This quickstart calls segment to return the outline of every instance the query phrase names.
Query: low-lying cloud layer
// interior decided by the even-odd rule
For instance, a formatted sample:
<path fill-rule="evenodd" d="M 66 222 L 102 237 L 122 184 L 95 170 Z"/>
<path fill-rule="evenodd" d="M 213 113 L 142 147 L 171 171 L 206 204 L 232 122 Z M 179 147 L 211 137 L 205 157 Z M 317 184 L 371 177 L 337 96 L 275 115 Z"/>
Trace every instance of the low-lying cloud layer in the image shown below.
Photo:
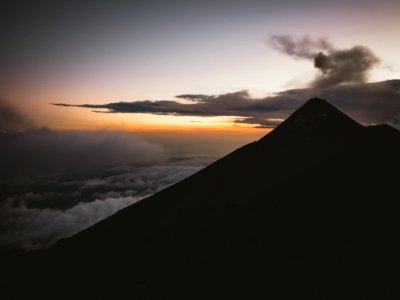
<path fill-rule="evenodd" d="M 4 116 L 10 116 L 10 111 L 21 118 L 14 117 L 13 122 L 7 122 L 0 135 L 0 248 L 18 246 L 29 250 L 48 247 L 61 238 L 69 236 L 84 229 L 109 216 L 117 211 L 191 175 L 212 161 L 210 158 L 189 157 L 183 158 L 171 157 L 169 151 L 158 144 L 149 142 L 129 132 L 103 131 L 57 131 L 46 128 L 23 128 L 12 124 L 25 124 L 24 117 L 15 110 L 1 110 L 0 119 Z"/>
<path fill-rule="evenodd" d="M 396 115 L 400 110 L 400 80 L 392 80 L 383 82 L 340 85 L 331 86 L 324 89 L 312 88 L 287 90 L 264 98 L 252 98 L 247 91 L 242 91 L 215 96 L 211 95 L 188 94 L 176 96 L 180 99 L 189 100 L 185 102 L 167 100 L 149 101 L 121 102 L 105 104 L 93 104 L 71 105 L 63 103 L 53 103 L 59 106 L 70 106 L 94 109 L 112 113 L 147 113 L 165 115 L 188 116 L 225 116 L 240 117 L 234 122 L 251 124 L 257 127 L 275 127 L 280 121 L 284 119 L 307 100 L 313 97 L 320 97 L 326 99 L 360 122 L 367 123 L 385 123 Z"/>
<path fill-rule="evenodd" d="M 125 166 L 104 170 L 95 177 L 81 178 L 67 178 L 63 179 L 53 178 L 46 180 L 40 180 L 33 178 L 33 182 L 29 185 L 24 187 L 25 191 L 18 189 L 16 193 L 7 196 L 0 204 L 0 216 L 2 231 L 0 235 L 0 246 L 20 246 L 29 250 L 48 247 L 61 238 L 69 236 L 84 229 L 113 214 L 119 210 L 163 189 L 191 175 L 210 163 L 210 159 L 192 157 L 180 160 L 171 160 L 164 163 L 147 166 Z"/>
<path fill-rule="evenodd" d="M 321 88 L 331 87 L 343 83 L 363 83 L 367 81 L 368 77 L 368 73 L 373 67 L 379 63 L 379 59 L 371 50 L 364 46 L 357 45 L 349 49 L 336 49 L 328 40 L 321 38 L 317 39 L 313 39 L 307 36 L 297 40 L 289 35 L 271 35 L 270 42 L 273 47 L 279 51 L 297 59 L 305 59 L 314 61 L 314 67 L 320 70 L 320 73 L 311 84 L 312 87 Z"/>
<path fill-rule="evenodd" d="M 123 198 L 108 198 L 104 200 L 97 200 L 87 203 L 79 203 L 75 206 L 65 211 L 43 208 L 45 209 L 29 208 L 23 203 L 18 206 L 13 205 L 12 201 L 7 201 L 2 207 L 0 214 L 3 225 L 6 229 L 0 236 L 0 245 L 13 246 L 18 246 L 27 250 L 31 250 L 43 248 L 50 246 L 58 240 L 62 238 L 70 236 L 92 225 L 113 214 L 124 207 L 139 201 L 142 198 L 127 197 Z"/>
<path fill-rule="evenodd" d="M 142 165 L 158 163 L 166 159 L 163 148 L 139 138 L 133 134 L 125 132 L 90 131 L 57 131 L 44 128 L 40 129 L 31 129 L 20 133 L 0 135 L 0 178 L 17 178 L 37 176 L 43 177 L 92 172 L 113 166 L 126 165 Z"/>

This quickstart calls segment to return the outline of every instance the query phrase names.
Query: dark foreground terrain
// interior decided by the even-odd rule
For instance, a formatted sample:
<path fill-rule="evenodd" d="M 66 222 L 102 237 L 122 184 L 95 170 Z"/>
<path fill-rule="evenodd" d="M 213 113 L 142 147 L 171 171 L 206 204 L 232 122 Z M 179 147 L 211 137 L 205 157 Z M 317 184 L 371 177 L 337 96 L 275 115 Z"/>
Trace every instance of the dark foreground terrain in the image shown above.
<path fill-rule="evenodd" d="M 399 211 L 400 132 L 387 125 L 363 127 L 322 99 L 312 99 L 272 132 L 257 142 L 246 145 L 185 180 L 119 212 L 94 226 L 45 250 L 27 253 L 15 252 L 2 259 L 2 299 L 277 299 L 398 299 Z"/>

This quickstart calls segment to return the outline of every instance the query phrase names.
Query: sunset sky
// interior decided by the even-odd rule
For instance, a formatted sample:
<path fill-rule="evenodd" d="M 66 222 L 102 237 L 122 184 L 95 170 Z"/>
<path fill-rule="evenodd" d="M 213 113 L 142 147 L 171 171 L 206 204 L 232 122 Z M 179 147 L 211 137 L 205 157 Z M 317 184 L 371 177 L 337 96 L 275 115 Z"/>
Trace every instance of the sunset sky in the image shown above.
<path fill-rule="evenodd" d="M 327 1 L 305 0 L 204 0 L 200 1 L 162 0 L 131 1 L 125 0 L 5 0 L 0 3 L 0 209 L 0 220 L 7 224 L 0 236 L 0 248 L 18 245 L 28 250 L 47 247 L 59 239 L 75 233 L 111 215 L 124 207 L 149 196 L 195 173 L 216 160 L 246 144 L 257 140 L 269 132 L 309 99 L 315 97 L 324 98 L 357 121 L 365 125 L 388 123 L 400 129 L 400 0 L 345 0 Z"/>
<path fill-rule="evenodd" d="M 289 34 L 295 37 L 309 36 L 326 38 L 338 48 L 349 48 L 355 45 L 363 45 L 372 50 L 382 61 L 370 73 L 370 82 L 400 78 L 400 25 L 399 20 L 400 2 L 395 0 L 316 1 L 312 0 L 288 1 L 235 0 L 231 1 L 36 1 L 15 1 L 2 1 L 0 34 L 2 41 L 0 78 L 1 98 L 17 107 L 37 125 L 60 129 L 106 129 L 136 131 L 183 131 L 231 133 L 244 133 L 259 136 L 266 132 L 246 124 L 232 124 L 232 117 L 202 117 L 120 113 L 106 114 L 94 113 L 89 109 L 57 107 L 49 105 L 52 101 L 73 104 L 100 104 L 146 100 L 177 100 L 174 96 L 182 94 L 208 94 L 215 95 L 248 90 L 253 97 L 263 97 L 286 89 L 306 87 L 317 71 L 309 61 L 296 60 L 273 49 L 268 43 L 268 37 L 277 34 Z"/>

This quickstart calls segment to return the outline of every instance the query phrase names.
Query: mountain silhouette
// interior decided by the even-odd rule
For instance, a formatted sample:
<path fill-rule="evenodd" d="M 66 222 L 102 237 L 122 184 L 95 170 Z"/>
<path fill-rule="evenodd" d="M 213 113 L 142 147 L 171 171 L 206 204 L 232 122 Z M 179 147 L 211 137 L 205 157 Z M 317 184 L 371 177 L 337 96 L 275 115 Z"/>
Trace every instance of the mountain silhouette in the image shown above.
<path fill-rule="evenodd" d="M 9 255 L 4 272 L 4 291 L 17 299 L 177 299 L 397 299 L 398 281 L 393 274 L 397 273 L 399 248 L 397 244 L 399 203 L 398 198 L 398 171 L 400 167 L 400 132 L 388 125 L 362 126 L 324 100 L 315 98 L 308 101 L 274 130 L 259 140 L 240 148 L 190 177 L 142 201 L 128 207 L 70 238 L 62 240 L 49 249 Z"/>

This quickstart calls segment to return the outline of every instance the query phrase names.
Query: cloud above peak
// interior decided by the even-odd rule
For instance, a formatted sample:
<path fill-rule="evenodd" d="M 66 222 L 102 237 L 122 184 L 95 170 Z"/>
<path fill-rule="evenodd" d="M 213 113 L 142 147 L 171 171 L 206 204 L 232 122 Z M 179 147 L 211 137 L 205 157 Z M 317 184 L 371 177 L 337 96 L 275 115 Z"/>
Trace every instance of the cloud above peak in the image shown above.
<path fill-rule="evenodd" d="M 262 98 L 253 98 L 247 90 L 217 95 L 211 95 L 192 93 L 177 95 L 175 100 L 147 100 L 128 102 L 117 102 L 102 104 L 87 104 L 71 105 L 67 103 L 50 103 L 56 106 L 90 108 L 95 112 L 110 113 L 145 113 L 161 115 L 209 117 L 222 116 L 232 117 L 234 124 L 246 124 L 261 128 L 274 128 L 304 102 L 313 97 L 324 97 L 333 102 L 343 103 L 342 99 L 349 99 L 348 95 L 353 94 L 351 102 L 343 106 L 345 113 L 356 115 L 359 122 L 370 123 L 383 123 L 387 121 L 386 116 L 392 118 L 391 112 L 384 109 L 374 112 L 370 104 L 377 102 L 376 106 L 393 107 L 388 102 L 394 100 L 397 104 L 398 97 L 391 82 L 384 82 L 370 85 L 366 84 L 370 70 L 379 63 L 379 58 L 367 47 L 358 45 L 348 49 L 338 49 L 328 40 L 324 38 L 313 38 L 306 36 L 295 38 L 290 35 L 271 35 L 268 43 L 275 49 L 296 59 L 312 60 L 314 68 L 318 69 L 318 73 L 307 89 L 296 89 L 279 92 L 274 95 Z M 366 96 L 363 90 L 368 90 L 371 94 Z M 363 93 L 364 99 L 356 98 Z"/>
<path fill-rule="evenodd" d="M 290 35 L 272 35 L 269 40 L 270 43 L 273 48 L 296 59 L 303 59 L 312 60 L 315 66 L 320 72 L 309 86 L 320 88 L 325 88 L 335 86 L 344 83 L 365 83 L 368 78 L 369 71 L 381 61 L 371 50 L 364 46 L 357 45 L 349 49 L 338 49 L 331 44 L 327 39 L 321 38 L 313 39 L 307 36 L 296 39 Z"/>

